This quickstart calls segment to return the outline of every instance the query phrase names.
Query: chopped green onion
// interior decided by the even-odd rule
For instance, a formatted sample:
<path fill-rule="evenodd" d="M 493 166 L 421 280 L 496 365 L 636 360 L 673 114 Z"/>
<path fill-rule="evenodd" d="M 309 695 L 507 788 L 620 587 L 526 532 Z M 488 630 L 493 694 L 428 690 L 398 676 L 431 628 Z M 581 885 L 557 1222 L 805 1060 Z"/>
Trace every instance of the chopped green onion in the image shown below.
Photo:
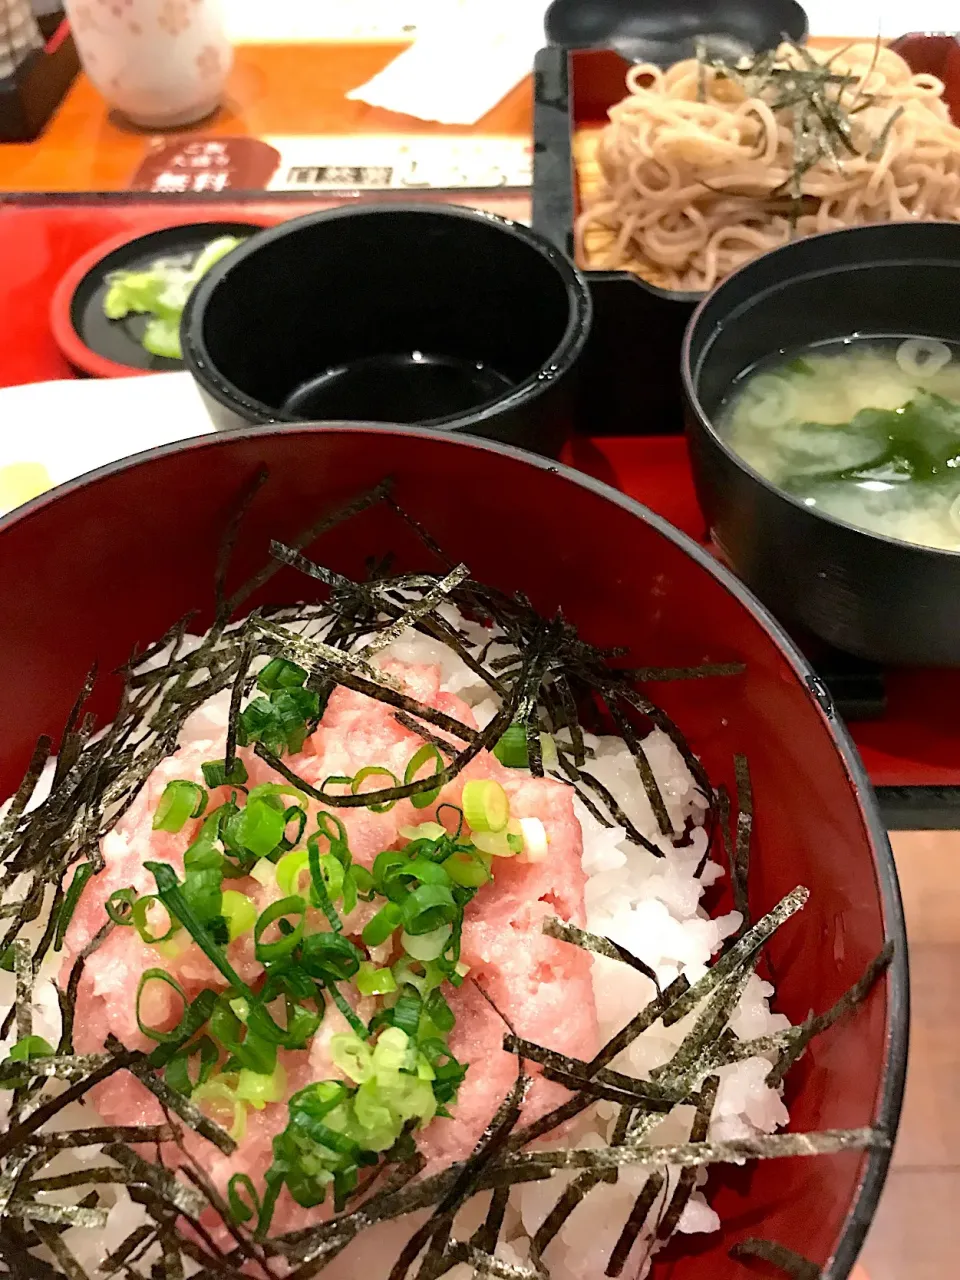
<path fill-rule="evenodd" d="M 372 872 L 374 883 L 378 891 L 384 896 L 395 902 L 401 902 L 407 895 L 407 887 L 398 877 L 398 873 L 406 866 L 409 860 L 405 852 L 386 850 L 375 856 Z"/>
<path fill-rule="evenodd" d="M 249 793 L 248 799 L 256 801 L 266 797 L 276 797 L 291 796 L 301 803 L 306 804 L 307 796 L 300 790 L 291 784 L 286 782 L 280 783 L 265 783 L 255 786 Z"/>
<path fill-rule="evenodd" d="M 353 864 L 351 869 L 354 886 L 360 895 L 364 896 L 367 901 L 371 901 L 375 893 L 373 876 L 366 868 L 357 864 Z"/>
<path fill-rule="evenodd" d="M 170 1087 L 187 1096 L 191 1095 L 195 1089 L 207 1081 L 215 1068 L 219 1058 L 219 1051 L 210 1037 L 204 1035 L 193 1044 L 177 1052 L 170 1060 L 165 1069 L 165 1080 Z M 190 1070 L 191 1059 L 199 1055 L 196 1080 L 192 1076 Z"/>
<path fill-rule="evenodd" d="M 179 832 L 188 820 L 200 817 L 204 812 L 209 798 L 206 790 L 197 783 L 181 780 L 175 780 L 166 785 L 154 815 L 152 826 L 154 830 L 162 830 L 175 833 Z"/>
<path fill-rule="evenodd" d="M 147 1061 L 149 1067 L 159 1069 L 165 1067 L 176 1055 L 210 1019 L 216 1005 L 217 995 L 213 990 L 203 989 L 193 1000 L 182 1017 L 177 1029 L 178 1038 L 172 1041 L 158 1044 L 148 1056 Z"/>
<path fill-rule="evenodd" d="M 182 1039 L 184 1024 L 186 1020 L 190 1003 L 181 985 L 169 974 L 161 968 L 149 968 L 142 973 L 137 987 L 135 1011 L 137 1023 L 142 1034 L 160 1044 L 168 1044 Z M 160 982 L 170 987 L 179 997 L 182 1002 L 183 1012 L 174 1030 L 167 1031 L 146 1025 L 141 1017 L 141 1006 L 144 989 L 152 982 Z"/>
<path fill-rule="evenodd" d="M 242 760 L 238 757 L 234 757 L 229 773 L 225 769 L 225 760 L 221 759 L 203 763 L 201 767 L 204 779 L 208 788 L 213 789 L 226 785 L 243 786 L 248 780 L 248 773 Z"/>
<path fill-rule="evenodd" d="M 362 996 L 373 996 L 390 994 L 398 988 L 393 972 L 388 968 L 378 968 L 368 961 L 363 961 L 360 966 L 356 976 L 356 985 Z"/>
<path fill-rule="evenodd" d="M 238 846 L 258 857 L 265 857 L 274 850 L 283 838 L 286 826 L 283 805 L 278 806 L 273 797 L 255 796 L 252 791 L 245 806 L 228 820 L 225 831 L 225 837 L 231 845 Z"/>
<path fill-rule="evenodd" d="M 285 850 L 292 849 L 298 844 L 302 837 L 306 826 L 307 818 L 306 810 L 298 805 L 291 805 L 284 811 L 284 835 L 279 844 L 280 849 Z M 293 837 L 286 834 L 287 828 L 292 821 L 297 821 L 297 831 Z"/>
<path fill-rule="evenodd" d="M 346 875 L 342 864 L 332 853 L 320 855 L 319 862 L 321 874 L 331 903 L 343 894 Z"/>
<path fill-rule="evenodd" d="M 300 964 L 308 974 L 324 981 L 345 981 L 354 977 L 359 971 L 364 955 L 352 941 L 340 933 L 317 931 L 304 937 Z"/>
<path fill-rule="evenodd" d="M 199 1105 L 203 1103 L 214 1103 L 212 1119 L 224 1127 L 235 1141 L 240 1142 L 245 1136 L 247 1124 L 247 1106 L 237 1097 L 235 1091 L 219 1076 L 199 1086 L 192 1095 L 192 1101 Z"/>
<path fill-rule="evenodd" d="M 436 841 L 447 837 L 447 829 L 437 822 L 429 821 L 414 826 L 410 825 L 401 826 L 397 831 L 400 836 L 410 841 L 426 840 L 431 841 Z"/>
<path fill-rule="evenodd" d="M 54 952 L 59 952 L 62 947 L 67 929 L 74 914 L 84 887 L 95 870 L 91 862 L 83 862 L 77 868 L 63 902 L 58 916 L 53 948 Z"/>
<path fill-rule="evenodd" d="M 492 876 L 486 861 L 480 854 L 461 849 L 452 854 L 441 865 L 451 880 L 460 887 L 469 888 L 478 888 L 490 881 Z"/>
<path fill-rule="evenodd" d="M 133 924 L 132 909 L 137 897 L 136 890 L 130 887 L 117 890 L 110 894 L 105 903 L 105 911 L 111 921 L 115 924 L 121 926 L 129 926 Z"/>
<path fill-rule="evenodd" d="M 528 768 L 527 732 L 525 723 L 519 722 L 513 722 L 507 729 L 493 748 L 493 753 L 500 763 L 509 768 Z"/>
<path fill-rule="evenodd" d="M 440 965 L 430 962 L 415 961 L 412 957 L 405 955 L 393 965 L 393 972 L 398 986 L 411 985 L 424 997 L 441 985 L 448 976 Z M 424 971 L 421 973 L 415 971 L 415 966 Z"/>
<path fill-rule="evenodd" d="M 405 952 L 414 959 L 424 962 L 438 959 L 443 953 L 452 935 L 452 925 L 444 924 L 431 932 L 417 936 L 404 932 L 401 936 L 401 944 Z"/>
<path fill-rule="evenodd" d="M 521 722 L 511 724 L 493 748 L 493 753 L 504 766 L 510 768 L 529 768 L 527 737 L 527 726 Z M 546 770 L 555 768 L 558 763 L 558 755 L 555 741 L 552 735 L 544 733 L 539 734 L 542 764 Z"/>
<path fill-rule="evenodd" d="M 414 880 L 422 884 L 431 884 L 450 885 L 450 878 L 442 866 L 424 857 L 417 857 L 407 861 L 405 865 L 397 870 L 396 875 L 403 880 L 409 879 Z"/>
<path fill-rule="evenodd" d="M 346 1076 L 357 1084 L 364 1083 L 374 1075 L 374 1055 L 369 1045 L 353 1032 L 335 1034 L 330 1040 L 329 1049 L 331 1060 Z"/>
<path fill-rule="evenodd" d="M 279 900 L 269 905 L 256 920 L 254 930 L 255 956 L 262 963 L 270 963 L 292 953 L 303 939 L 307 906 L 306 900 L 296 894 Z M 261 941 L 264 933 L 270 925 L 276 923 L 281 929 L 281 936 L 274 941 L 265 943 Z M 281 922 L 288 924 L 290 915 L 298 917 L 297 923 L 286 933 L 282 932 Z"/>
<path fill-rule="evenodd" d="M 242 1224 L 259 1215 L 261 1208 L 260 1198 L 250 1177 L 244 1173 L 237 1173 L 232 1175 L 228 1183 L 228 1204 L 231 1217 L 235 1223 Z M 248 1197 L 245 1201 L 242 1195 L 241 1191 Z"/>
<path fill-rule="evenodd" d="M 403 994 L 392 1009 L 392 1023 L 395 1028 L 404 1032 L 410 1039 L 415 1040 L 417 1035 L 422 1009 L 422 1001 L 419 993 Z"/>
<path fill-rule="evenodd" d="M 227 1051 L 240 1066 L 267 1075 L 273 1072 L 277 1064 L 277 1043 L 265 1040 L 251 1031 L 238 1016 L 228 996 L 221 996 L 217 1000 L 210 1018 L 210 1033 Z"/>
<path fill-rule="evenodd" d="M 506 828 L 509 820 L 509 803 L 506 793 L 501 785 L 493 780 L 470 780 L 465 783 L 462 794 L 463 810 L 466 821 L 471 830 L 478 833 L 501 832 Z"/>
<path fill-rule="evenodd" d="M 362 940 L 367 947 L 377 947 L 386 941 L 403 920 L 403 912 L 400 906 L 393 902 L 388 902 L 377 913 L 362 930 Z"/>
<path fill-rule="evenodd" d="M 257 909 L 250 897 L 235 890 L 225 890 L 222 894 L 221 912 L 227 923 L 229 941 L 232 942 L 253 928 L 257 921 Z"/>
<path fill-rule="evenodd" d="M 417 772 L 428 762 L 433 761 L 435 765 L 434 773 L 438 774 L 444 770 L 445 763 L 439 749 L 432 744 L 426 743 L 421 746 L 408 763 L 404 776 L 404 785 L 409 784 L 415 780 Z M 425 808 L 435 802 L 439 795 L 439 787 L 428 791 L 410 796 L 411 804 L 416 808 Z"/>
<path fill-rule="evenodd" d="M 399 779 L 389 770 L 384 767 L 375 765 L 364 767 L 358 771 L 351 781 L 350 786 L 351 792 L 355 795 L 360 794 L 360 787 L 365 780 L 370 777 L 384 777 L 388 779 L 390 784 L 394 786 L 400 786 Z M 388 812 L 395 804 L 396 800 L 390 800 L 380 803 L 372 803 L 367 806 L 372 812 L 379 813 Z"/>
<path fill-rule="evenodd" d="M 55 1052 L 54 1048 L 42 1037 L 34 1035 L 28 1035 L 17 1041 L 11 1048 L 8 1055 L 8 1061 L 26 1062 L 32 1059 L 52 1056 Z"/>
<path fill-rule="evenodd" d="M 343 995 L 336 983 L 328 980 L 325 985 L 330 995 L 340 1012 L 348 1023 L 361 1038 L 365 1038 L 368 1034 L 368 1029 Z"/>
<path fill-rule="evenodd" d="M 332 855 L 321 855 L 319 851 L 319 833 L 315 833 L 307 841 L 308 859 L 311 876 L 313 898 L 324 913 L 334 932 L 342 932 L 343 924 L 333 904 L 328 890 L 321 857 L 328 857 Z"/>
<path fill-rule="evenodd" d="M 249 989 L 230 964 L 225 954 L 216 943 L 184 892 L 172 868 L 167 864 L 150 861 L 143 864 L 153 875 L 158 888 L 158 895 L 173 917 L 178 919 L 204 953 L 238 992 L 250 995 Z"/>
<path fill-rule="evenodd" d="M 512 838 L 506 829 L 495 833 L 489 832 L 476 832 L 472 838 L 474 846 L 481 854 L 499 857 L 510 857 L 519 851 L 518 845 L 522 846 L 522 841 Z"/>
<path fill-rule="evenodd" d="M 519 824 L 522 841 L 521 861 L 532 863 L 544 861 L 548 855 L 548 839 L 543 822 L 538 817 L 520 818 Z"/>
<path fill-rule="evenodd" d="M 422 884 L 405 899 L 402 908 L 402 918 L 405 931 L 409 934 L 417 936 L 430 933 L 437 929 L 443 924 L 453 921 L 459 913 L 459 909 L 449 888 L 445 885 L 433 884 Z"/>
<path fill-rule="evenodd" d="M 287 896 L 305 893 L 310 888 L 309 854 L 304 850 L 297 850 L 285 854 L 276 864 L 276 881 L 282 893 Z M 307 881 L 305 885 L 300 882 L 305 871 L 307 876 Z"/>
<path fill-rule="evenodd" d="M 272 973 L 264 987 L 255 1000 L 250 1003 L 247 1024 L 250 1033 L 268 1043 L 279 1045 L 289 1049 L 304 1048 L 322 1021 L 322 1013 L 312 1013 L 292 998 L 283 973 Z M 281 1026 L 270 1014 L 269 1007 L 282 992 L 286 1017 L 286 1026 Z"/>
<path fill-rule="evenodd" d="M 131 921 L 143 942 L 150 946 L 165 942 L 172 938 L 180 929 L 180 923 L 172 918 L 168 910 L 156 895 L 143 895 L 132 904 L 131 913 Z M 150 932 L 148 921 L 148 914 L 155 905 L 167 914 L 167 929 L 158 935 Z"/>
<path fill-rule="evenodd" d="M 452 836 L 455 841 L 459 839 L 463 828 L 464 816 L 462 809 L 448 802 L 444 802 L 437 806 L 436 815 L 438 823 L 442 821 L 441 815 L 445 809 L 449 809 L 456 817 L 456 826 Z"/>
<path fill-rule="evenodd" d="M 281 1101 L 286 1094 L 287 1086 L 287 1076 L 283 1065 L 278 1063 L 271 1074 L 264 1074 L 244 1068 L 240 1070 L 235 1092 L 238 1099 L 247 1103 L 257 1110 L 263 1110 L 267 1104 Z"/>
<path fill-rule="evenodd" d="M 448 1034 L 453 1028 L 455 1024 L 455 1017 L 441 990 L 437 989 L 430 994 L 425 1003 L 425 1011 L 426 1015 L 443 1035 Z"/>
<path fill-rule="evenodd" d="M 258 687 L 265 692 L 302 686 L 307 678 L 308 672 L 297 664 L 278 657 L 269 661 L 259 674 L 257 681 Z"/>

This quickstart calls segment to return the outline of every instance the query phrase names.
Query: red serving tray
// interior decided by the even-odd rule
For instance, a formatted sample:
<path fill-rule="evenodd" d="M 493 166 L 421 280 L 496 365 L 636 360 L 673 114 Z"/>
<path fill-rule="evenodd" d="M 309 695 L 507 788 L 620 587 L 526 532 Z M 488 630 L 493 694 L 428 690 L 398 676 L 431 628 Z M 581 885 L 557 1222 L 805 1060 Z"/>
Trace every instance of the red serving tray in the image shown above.
<path fill-rule="evenodd" d="M 126 231 L 133 235 L 185 221 L 238 218 L 255 215 L 272 222 L 345 202 L 343 196 L 304 199 L 262 195 L 235 199 L 175 199 L 140 195 L 34 198 L 0 201 L 0 387 L 76 376 L 55 343 L 48 322 L 49 302 L 59 279 L 76 259 L 101 242 Z M 888 787 L 960 787 L 960 671 L 899 670 L 886 672 L 887 712 L 882 719 L 852 723 L 850 728 L 874 785 Z M 573 442 L 568 460 L 580 469 L 616 487 L 645 504 L 702 543 L 707 534 L 694 492 L 683 436 L 615 437 L 596 439 L 580 437 Z M 495 208 L 505 195 L 459 192 L 416 196 Z M 3 421 L 0 430 L 15 431 L 21 424 Z"/>

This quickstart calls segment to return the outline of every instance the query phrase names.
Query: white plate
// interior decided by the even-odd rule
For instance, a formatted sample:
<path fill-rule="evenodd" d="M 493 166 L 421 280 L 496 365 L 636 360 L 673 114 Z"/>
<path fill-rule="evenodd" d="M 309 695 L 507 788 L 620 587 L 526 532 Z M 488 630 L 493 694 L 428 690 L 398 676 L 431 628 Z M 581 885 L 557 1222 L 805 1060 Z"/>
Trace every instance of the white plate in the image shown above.
<path fill-rule="evenodd" d="M 52 381 L 0 389 L 0 515 L 41 492 L 85 472 L 149 448 L 212 431 L 212 426 L 188 372 L 126 378 Z"/>

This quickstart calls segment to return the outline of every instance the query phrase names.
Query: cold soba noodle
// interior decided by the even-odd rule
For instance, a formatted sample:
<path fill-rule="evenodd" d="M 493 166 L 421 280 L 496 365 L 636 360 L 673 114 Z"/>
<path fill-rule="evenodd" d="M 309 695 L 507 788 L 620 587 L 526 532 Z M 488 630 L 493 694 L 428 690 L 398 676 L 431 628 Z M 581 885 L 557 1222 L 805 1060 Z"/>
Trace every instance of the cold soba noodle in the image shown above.
<path fill-rule="evenodd" d="M 960 347 L 929 338 L 857 338 L 823 344 L 800 353 L 780 354 L 743 374 L 720 410 L 718 429 L 734 450 L 762 475 L 806 504 L 866 530 L 935 548 L 960 550 Z"/>
<path fill-rule="evenodd" d="M 931 75 L 914 75 L 901 56 L 872 42 L 859 42 L 830 51 L 813 51 L 790 45 L 733 66 L 691 58 L 664 70 L 648 63 L 632 67 L 625 78 L 629 96 L 609 110 L 610 122 L 599 137 L 593 181 L 588 163 L 579 172 L 584 209 L 577 223 L 577 255 L 582 267 L 629 269 L 667 290 L 706 291 L 747 260 L 799 236 L 867 223 L 907 220 L 956 220 L 960 187 L 960 131 L 950 121 L 941 82 Z"/>

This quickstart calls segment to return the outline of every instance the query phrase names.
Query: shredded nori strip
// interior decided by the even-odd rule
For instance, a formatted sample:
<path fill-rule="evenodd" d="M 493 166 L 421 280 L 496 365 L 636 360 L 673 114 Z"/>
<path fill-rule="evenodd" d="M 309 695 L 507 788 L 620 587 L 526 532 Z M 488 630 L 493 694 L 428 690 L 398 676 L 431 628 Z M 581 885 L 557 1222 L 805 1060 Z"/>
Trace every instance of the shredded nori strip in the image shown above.
<path fill-rule="evenodd" d="M 743 915 L 742 931 L 749 927 L 750 920 L 749 905 L 747 889 L 751 840 L 753 823 L 753 802 L 752 787 L 748 762 L 744 755 L 738 753 L 734 758 L 737 799 L 737 818 L 736 833 L 731 870 L 731 878 L 735 909 Z"/>
<path fill-rule="evenodd" d="M 793 1280 L 820 1280 L 822 1273 L 818 1266 L 798 1253 L 775 1241 L 753 1238 L 748 1238 L 732 1246 L 729 1252 L 734 1259 L 759 1259 L 777 1268 Z"/>
<path fill-rule="evenodd" d="M 621 1274 L 631 1251 L 652 1209 L 664 1186 L 665 1178 L 660 1172 L 654 1171 L 648 1177 L 632 1208 L 629 1216 L 611 1254 L 605 1272 L 607 1277 L 617 1277 Z"/>
<path fill-rule="evenodd" d="M 469 1242 L 451 1242 L 446 1254 L 451 1262 L 463 1262 L 473 1267 L 476 1273 L 492 1276 L 499 1280 L 544 1280 L 545 1273 L 537 1269 L 516 1264 L 508 1263 L 490 1254 L 479 1250 Z"/>
<path fill-rule="evenodd" d="M 391 1270 L 388 1280 L 402 1280 L 425 1244 L 436 1231 L 451 1223 L 462 1205 L 476 1190 L 479 1177 L 490 1162 L 500 1153 L 515 1124 L 531 1082 L 522 1072 L 522 1059 L 516 1081 L 511 1091 L 499 1106 L 493 1118 L 478 1141 L 472 1155 L 454 1181 L 450 1189 L 443 1197 L 428 1222 L 411 1236 Z"/>
<path fill-rule="evenodd" d="M 173 1089 L 144 1062 L 133 1066 L 133 1071 L 142 1084 L 153 1093 L 163 1106 L 176 1113 L 186 1124 L 228 1156 L 236 1150 L 237 1143 L 223 1128 L 208 1117 L 186 1096 Z"/>
<path fill-rule="evenodd" d="M 101 1230 L 105 1227 L 107 1219 L 107 1210 L 80 1205 L 43 1202 L 16 1196 L 10 1200 L 7 1209 L 9 1216 L 28 1220 L 33 1224 L 41 1223 L 55 1225 L 76 1226 Z"/>
<path fill-rule="evenodd" d="M 34 1224 L 34 1229 L 40 1240 L 49 1250 L 61 1268 L 64 1276 L 71 1280 L 89 1280 L 88 1274 L 80 1264 L 72 1252 L 52 1227 L 37 1220 Z"/>
<path fill-rule="evenodd" d="M 747 665 L 739 661 L 731 663 L 705 663 L 691 667 L 657 667 L 621 669 L 620 674 L 631 678 L 639 683 L 668 682 L 708 678 L 737 676 L 744 673 Z"/>
<path fill-rule="evenodd" d="M 863 976 L 825 1013 L 808 1017 L 800 1028 L 793 1028 L 790 1043 L 766 1077 L 766 1083 L 773 1088 L 780 1087 L 785 1074 L 813 1039 L 831 1026 L 840 1018 L 863 1002 L 870 992 L 878 979 L 888 968 L 893 956 L 893 944 L 889 941 L 878 956 L 871 962 Z"/>
<path fill-rule="evenodd" d="M 659 995 L 661 993 L 656 971 L 621 945 L 607 938 L 582 930 L 577 926 L 554 917 L 549 917 L 543 923 L 542 932 L 554 938 L 571 943 L 593 953 L 623 962 L 641 973 L 653 982 Z"/>
<path fill-rule="evenodd" d="M 656 1235 L 659 1240 L 666 1241 L 673 1235 L 685 1207 L 696 1186 L 696 1169 L 685 1168 L 680 1171 L 679 1180 L 664 1214 L 657 1227 Z M 691 1142 L 705 1141 L 708 1135 L 709 1125 L 719 1086 L 719 1077 L 715 1075 L 707 1078 L 702 1086 L 691 1130 Z"/>
<path fill-rule="evenodd" d="M 129 1259 L 143 1246 L 148 1246 L 152 1243 L 156 1233 L 155 1228 L 148 1224 L 142 1224 L 136 1228 L 116 1249 L 105 1257 L 98 1270 L 109 1276 L 122 1269 Z"/>
<path fill-rule="evenodd" d="M 847 1130 L 828 1130 L 805 1133 L 761 1135 L 754 1138 L 617 1148 L 575 1148 L 552 1152 L 517 1153 L 509 1155 L 503 1163 L 508 1171 L 522 1170 L 557 1171 L 567 1169 L 590 1169 L 597 1171 L 639 1164 L 664 1164 L 694 1167 L 715 1163 L 739 1162 L 744 1159 L 760 1160 L 829 1154 L 850 1150 L 888 1149 L 890 1139 L 878 1129 L 856 1128 Z"/>
<path fill-rule="evenodd" d="M 584 1173 L 578 1176 L 564 1191 L 535 1234 L 532 1244 L 532 1254 L 539 1259 L 561 1229 L 568 1218 L 593 1188 L 602 1183 L 615 1183 L 619 1173 L 614 1170 L 601 1173 Z M 611 1146 L 618 1146 L 625 1142 L 633 1113 L 632 1107 L 622 1105 L 611 1138 Z"/>
<path fill-rule="evenodd" d="M 14 1010 L 18 1041 L 31 1035 L 33 1008 L 32 1001 L 33 969 L 30 951 L 25 941 L 19 939 L 12 944 L 14 972 L 16 979 L 16 990 Z"/>
<path fill-rule="evenodd" d="M 503 1048 L 507 1051 L 543 1065 L 548 1078 L 562 1077 L 572 1082 L 571 1087 L 589 1090 L 593 1087 L 607 1086 L 606 1091 L 598 1091 L 597 1096 L 610 1097 L 629 1106 L 646 1106 L 656 1110 L 668 1110 L 681 1101 L 685 1100 L 685 1096 L 654 1082 L 606 1069 L 592 1072 L 590 1063 L 542 1047 L 511 1033 L 503 1038 Z"/>
<path fill-rule="evenodd" d="M 35 1134 L 31 1139 L 32 1145 L 51 1150 L 71 1149 L 99 1145 L 108 1142 L 131 1144 L 152 1144 L 170 1141 L 174 1136 L 172 1128 L 166 1124 L 153 1125 L 103 1126 L 88 1128 L 69 1129 L 56 1133 Z"/>

